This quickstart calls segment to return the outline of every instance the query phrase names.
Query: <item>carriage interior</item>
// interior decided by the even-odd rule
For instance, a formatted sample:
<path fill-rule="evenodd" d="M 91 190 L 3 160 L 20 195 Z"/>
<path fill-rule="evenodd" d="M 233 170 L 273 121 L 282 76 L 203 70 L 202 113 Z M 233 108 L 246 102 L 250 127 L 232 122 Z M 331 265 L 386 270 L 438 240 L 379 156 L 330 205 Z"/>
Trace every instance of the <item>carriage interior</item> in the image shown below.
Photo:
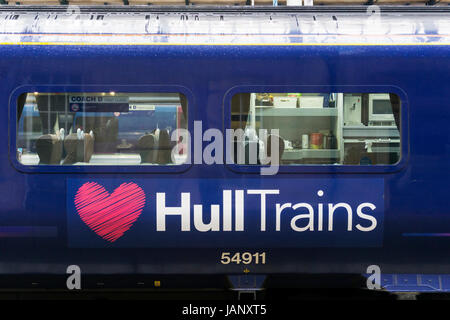
<path fill-rule="evenodd" d="M 174 129 L 186 128 L 187 103 L 185 97 L 178 93 L 124 94 L 112 92 L 104 93 L 68 93 L 60 94 L 35 92 L 21 95 L 18 104 L 18 121 L 17 146 L 18 160 L 25 165 L 167 165 L 183 163 L 185 155 L 182 150 L 172 157 L 170 152 L 176 142 L 170 140 Z"/>
<path fill-rule="evenodd" d="M 35 92 L 21 95 L 18 100 L 17 157 L 22 165 L 174 165 L 186 163 L 190 149 L 176 129 L 188 129 L 187 122 L 188 103 L 184 95 L 177 93 L 41 93 Z M 400 158 L 400 100 L 397 95 L 385 93 L 333 93 L 241 93 L 233 96 L 229 110 L 231 119 L 230 128 L 235 131 L 239 129 L 245 134 L 234 142 L 234 162 L 239 164 L 254 165 L 262 164 L 261 155 L 271 155 L 271 140 L 278 139 L 280 165 L 384 165 L 397 163 Z M 247 155 L 243 162 L 238 161 L 236 148 L 243 146 Z M 255 162 L 249 158 L 249 151 L 255 145 L 258 155 Z M 268 139 L 263 138 L 261 130 L 269 134 Z"/>

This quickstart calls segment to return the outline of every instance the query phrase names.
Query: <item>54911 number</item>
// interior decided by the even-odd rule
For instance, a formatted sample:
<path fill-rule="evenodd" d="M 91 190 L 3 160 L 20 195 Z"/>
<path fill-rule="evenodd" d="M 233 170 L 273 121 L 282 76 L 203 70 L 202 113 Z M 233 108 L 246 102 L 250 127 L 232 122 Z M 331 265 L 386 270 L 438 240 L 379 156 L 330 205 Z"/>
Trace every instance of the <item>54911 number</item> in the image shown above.
<path fill-rule="evenodd" d="M 222 252 L 221 257 L 221 261 L 220 259 L 221 264 L 228 264 L 232 263 L 239 264 L 243 263 L 244 264 L 265 264 L 266 262 L 266 252 L 258 252 L 254 253 L 248 252 L 237 252 L 233 254 L 234 253 L 228 252 Z"/>

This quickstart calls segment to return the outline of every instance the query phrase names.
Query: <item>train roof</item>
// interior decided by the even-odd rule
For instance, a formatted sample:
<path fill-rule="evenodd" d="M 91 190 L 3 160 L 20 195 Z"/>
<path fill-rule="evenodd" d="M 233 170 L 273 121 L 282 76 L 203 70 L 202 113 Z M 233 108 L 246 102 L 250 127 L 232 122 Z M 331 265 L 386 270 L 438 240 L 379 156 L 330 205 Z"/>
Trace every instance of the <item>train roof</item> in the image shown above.
<path fill-rule="evenodd" d="M 90 6 L 94 5 L 119 6 L 156 6 L 160 5 L 181 6 L 203 6 L 207 5 L 222 6 L 234 6 L 253 5 L 258 6 L 273 5 L 274 0 L 0 0 L 0 4 L 19 5 L 37 5 L 41 6 L 62 5 L 77 5 Z M 388 5 L 437 6 L 445 6 L 449 4 L 450 0 L 303 0 L 297 0 L 295 6 L 304 4 L 306 6 L 319 5 L 323 6 L 332 5 L 343 5 L 347 6 L 360 5 L 379 5 L 383 6 Z M 287 5 L 287 0 L 277 0 L 277 6 L 282 6 Z"/>
<path fill-rule="evenodd" d="M 431 9 L 402 8 L 358 7 L 344 9 L 340 7 L 330 8 L 276 8 L 272 7 L 239 9 L 231 7 L 213 8 L 145 8 L 95 8 L 65 7 L 45 8 L 15 7 L 7 6 L 8 10 L 0 9 L 0 45 L 191 45 L 271 45 L 275 46 L 320 45 L 450 45 L 450 8 L 438 7 Z"/>

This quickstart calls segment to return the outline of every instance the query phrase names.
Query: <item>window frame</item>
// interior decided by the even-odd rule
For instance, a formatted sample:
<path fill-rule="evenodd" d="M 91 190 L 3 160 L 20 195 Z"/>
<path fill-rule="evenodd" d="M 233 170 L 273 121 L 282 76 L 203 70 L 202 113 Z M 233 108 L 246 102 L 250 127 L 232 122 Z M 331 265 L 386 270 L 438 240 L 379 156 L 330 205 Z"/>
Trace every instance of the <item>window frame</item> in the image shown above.
<path fill-rule="evenodd" d="M 359 93 L 392 93 L 397 94 L 400 99 L 400 160 L 394 164 L 364 165 L 347 165 L 343 164 L 335 165 L 326 164 L 296 165 L 280 165 L 277 173 L 322 173 L 326 174 L 343 173 L 391 173 L 398 172 L 406 166 L 409 160 L 410 154 L 409 150 L 410 146 L 409 141 L 409 103 L 407 95 L 405 91 L 398 87 L 393 85 L 285 85 L 239 85 L 231 88 L 226 92 L 223 101 L 223 133 L 226 129 L 231 128 L 231 100 L 234 95 L 240 93 L 290 93 L 294 92 L 311 93 L 342 93 L 346 94 Z M 260 168 L 269 166 L 259 165 L 250 165 L 228 164 L 224 156 L 224 162 L 227 168 L 236 173 L 260 174 Z M 225 145 L 224 155 L 227 149 Z"/>
<path fill-rule="evenodd" d="M 8 112 L 9 126 L 8 130 L 9 134 L 9 159 L 13 167 L 17 170 L 24 173 L 181 173 L 188 170 L 193 164 L 167 165 L 84 165 L 80 166 L 74 165 L 25 165 L 18 161 L 16 153 L 18 124 L 17 113 L 18 108 L 17 104 L 19 96 L 24 93 L 40 92 L 45 93 L 89 93 L 108 92 L 113 91 L 119 93 L 179 93 L 184 94 L 188 102 L 187 115 L 188 119 L 187 124 L 188 131 L 192 134 L 194 119 L 193 120 L 195 100 L 191 90 L 183 86 L 175 85 L 70 85 L 27 85 L 16 88 L 10 96 Z"/>

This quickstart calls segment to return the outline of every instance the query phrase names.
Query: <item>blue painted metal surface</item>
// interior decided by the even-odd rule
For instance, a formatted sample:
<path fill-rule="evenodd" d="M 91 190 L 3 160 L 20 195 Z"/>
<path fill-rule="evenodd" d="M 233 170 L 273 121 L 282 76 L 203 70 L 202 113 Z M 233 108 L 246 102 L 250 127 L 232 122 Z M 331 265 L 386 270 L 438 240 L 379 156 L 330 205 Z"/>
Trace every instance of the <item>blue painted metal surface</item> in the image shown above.
<path fill-rule="evenodd" d="M 438 293 L 446 293 L 450 292 L 450 275 L 446 274 L 382 274 L 380 281 L 381 290 L 384 290 L 392 292 L 412 292 L 425 293 L 429 292 Z M 366 278 L 369 275 L 365 274 Z"/>
<path fill-rule="evenodd" d="M 234 290 L 249 291 L 253 291 L 262 290 L 264 281 L 266 277 L 265 275 L 237 275 L 233 276 L 229 276 L 229 280 L 232 284 L 232 289 Z"/>
<path fill-rule="evenodd" d="M 392 29 L 402 21 L 417 26 L 422 18 L 427 30 L 404 31 L 396 35 L 369 36 L 362 33 L 350 36 L 342 31 L 313 36 L 301 46 L 275 45 L 240 34 L 237 44 L 233 34 L 229 37 L 198 37 L 191 41 L 197 45 L 188 45 L 189 37 L 179 37 L 183 43 L 159 44 L 153 41 L 165 36 L 156 31 L 151 37 L 139 36 L 152 45 L 135 45 L 131 35 L 126 45 L 120 36 L 111 37 L 121 45 L 108 45 L 109 37 L 103 36 L 95 46 L 91 37 L 78 36 L 77 41 L 86 43 L 71 42 L 75 36 L 16 35 L 1 33 L 0 59 L 0 104 L 4 115 L 0 120 L 0 226 L 49 227 L 58 228 L 56 237 L 0 238 L 0 266 L 3 273 L 39 272 L 48 273 L 64 273 L 67 264 L 79 264 L 86 273 L 111 273 L 118 274 L 141 273 L 191 274 L 206 273 L 229 274 L 242 272 L 242 265 L 220 263 L 221 252 L 267 251 L 267 263 L 252 266 L 251 273 L 346 273 L 363 274 L 369 265 L 378 264 L 384 274 L 423 274 L 419 278 L 437 289 L 438 278 L 432 274 L 446 274 L 450 266 L 450 237 L 427 237 L 420 234 L 446 234 L 450 232 L 449 182 L 450 178 L 449 90 L 450 76 L 450 48 L 448 44 L 448 14 L 434 19 L 420 16 L 392 18 Z M 402 97 L 402 161 L 394 166 L 361 167 L 351 166 L 340 167 L 314 166 L 282 168 L 280 175 L 262 177 L 252 172 L 239 172 L 226 165 L 204 165 L 133 168 L 111 166 L 107 168 L 75 167 L 23 167 L 15 160 L 16 98 L 22 92 L 83 92 L 114 91 L 121 92 L 182 91 L 189 100 L 189 128 L 194 120 L 202 120 L 204 128 L 227 128 L 230 119 L 229 92 L 259 88 L 276 88 L 290 93 L 294 87 L 309 87 L 312 92 L 322 91 L 365 92 L 391 87 Z M 355 247 L 335 248 L 328 246 L 292 247 L 292 243 L 277 248 L 261 247 L 256 250 L 249 248 L 244 233 L 241 241 L 234 240 L 229 246 L 225 241 L 219 249 L 214 243 L 197 248 L 188 248 L 181 242 L 174 248 L 98 248 L 84 249 L 70 248 L 68 241 L 67 195 L 68 179 L 87 179 L 95 181 L 106 179 L 145 180 L 154 185 L 180 184 L 188 191 L 195 191 L 206 204 L 217 201 L 213 192 L 207 192 L 198 186 L 209 178 L 218 181 L 240 180 L 239 187 L 263 181 L 274 188 L 294 182 L 291 187 L 302 189 L 302 179 L 362 180 L 369 188 L 383 181 L 384 207 L 382 247 L 360 247 L 355 239 Z M 281 39 L 279 34 L 268 34 L 266 40 Z M 245 212 L 256 220 L 259 211 Z M 294 37 L 286 37 L 281 42 L 289 44 Z M 266 242 L 278 242 L 275 235 Z M 386 276 L 387 283 L 399 284 Z"/>

